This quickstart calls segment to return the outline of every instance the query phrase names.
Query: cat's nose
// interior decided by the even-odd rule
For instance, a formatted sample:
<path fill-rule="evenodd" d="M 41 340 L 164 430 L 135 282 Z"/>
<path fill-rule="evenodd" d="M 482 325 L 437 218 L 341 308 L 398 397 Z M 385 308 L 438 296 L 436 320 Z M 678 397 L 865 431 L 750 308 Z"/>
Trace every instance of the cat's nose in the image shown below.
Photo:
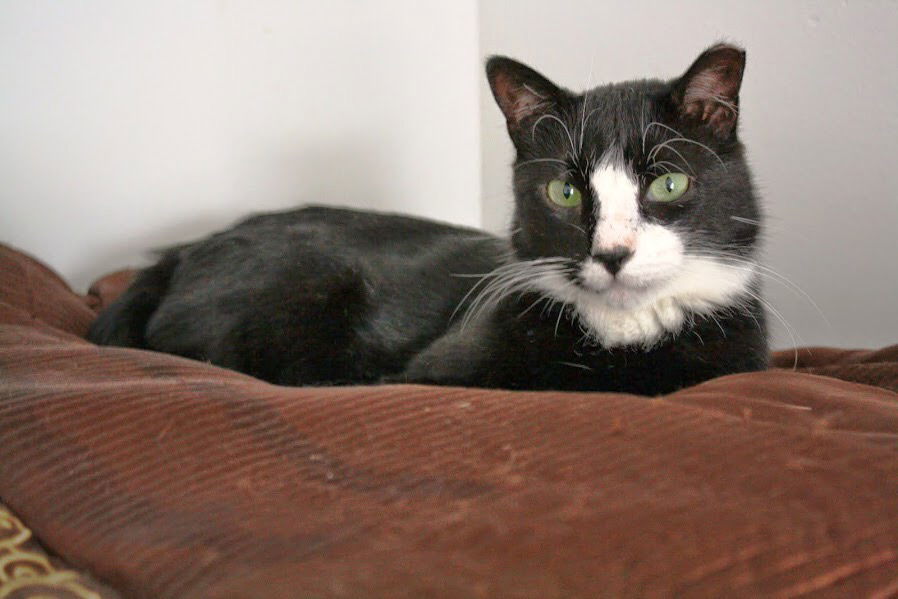
<path fill-rule="evenodd" d="M 603 250 L 593 254 L 593 258 L 603 264 L 610 274 L 615 275 L 621 270 L 625 262 L 633 256 L 633 250 L 623 246 L 619 246 L 607 250 Z"/>

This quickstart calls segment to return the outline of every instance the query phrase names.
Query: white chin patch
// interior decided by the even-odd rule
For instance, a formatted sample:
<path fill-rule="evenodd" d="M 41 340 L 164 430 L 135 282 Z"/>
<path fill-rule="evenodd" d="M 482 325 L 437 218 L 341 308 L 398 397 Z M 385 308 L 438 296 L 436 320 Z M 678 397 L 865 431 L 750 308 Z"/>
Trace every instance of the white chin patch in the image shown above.
<path fill-rule="evenodd" d="M 641 280 L 642 285 L 629 284 L 618 274 L 618 281 L 611 277 L 600 264 L 587 262 L 581 271 L 582 285 L 576 285 L 559 276 L 541 280 L 541 290 L 573 307 L 581 324 L 592 339 L 604 347 L 640 346 L 646 348 L 653 346 L 666 336 L 678 334 L 692 315 L 705 315 L 740 304 L 745 296 L 749 285 L 756 274 L 755 269 L 744 265 L 733 266 L 711 259 L 685 256 L 680 252 L 678 265 L 669 269 L 660 265 L 644 270 L 653 274 L 643 279 L 633 276 L 634 281 Z"/>
<path fill-rule="evenodd" d="M 679 264 L 666 263 L 644 269 L 651 275 L 643 278 L 634 275 L 633 279 L 643 285 L 631 286 L 623 275 L 626 268 L 618 275 L 619 281 L 614 281 L 603 291 L 598 292 L 583 288 L 577 289 L 573 304 L 580 319 L 594 339 L 606 347 L 633 345 L 651 347 L 666 335 L 679 333 L 690 315 L 706 315 L 738 304 L 746 294 L 749 285 L 756 273 L 754 268 L 741 265 L 733 266 L 709 258 L 685 257 L 679 252 Z"/>

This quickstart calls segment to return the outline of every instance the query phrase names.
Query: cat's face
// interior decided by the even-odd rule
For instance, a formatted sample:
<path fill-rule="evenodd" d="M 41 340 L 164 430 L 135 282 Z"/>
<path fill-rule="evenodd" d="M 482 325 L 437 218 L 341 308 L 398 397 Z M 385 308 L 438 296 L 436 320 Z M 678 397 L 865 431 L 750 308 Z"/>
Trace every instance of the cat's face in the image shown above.
<path fill-rule="evenodd" d="M 512 238 L 519 259 L 534 261 L 533 286 L 548 296 L 574 306 L 583 325 L 596 340 L 607 346 L 654 343 L 666 333 L 676 333 L 691 316 L 733 306 L 752 292 L 760 218 L 741 144 L 737 141 L 738 94 L 744 67 L 744 51 L 720 44 L 704 52 L 682 77 L 668 82 L 645 80 L 602 86 L 578 95 L 561 89 L 522 64 L 505 58 L 492 58 L 486 67 L 494 95 L 505 116 L 517 154 L 513 169 L 516 204 Z"/>

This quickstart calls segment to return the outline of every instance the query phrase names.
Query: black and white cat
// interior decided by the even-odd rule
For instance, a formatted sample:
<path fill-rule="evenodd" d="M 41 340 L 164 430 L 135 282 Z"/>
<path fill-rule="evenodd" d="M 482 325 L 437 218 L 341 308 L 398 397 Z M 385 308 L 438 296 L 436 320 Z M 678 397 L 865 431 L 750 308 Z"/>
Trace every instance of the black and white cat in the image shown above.
<path fill-rule="evenodd" d="M 717 45 L 702 53 L 682 77 L 670 81 L 640 80 L 601 86 L 578 95 L 560 88 L 523 64 L 500 56 L 488 60 L 487 76 L 517 152 L 513 168 L 516 208 L 509 240 L 473 230 L 403 216 L 320 207 L 254 216 L 212 237 L 165 251 L 159 262 L 141 272 L 125 293 L 96 319 L 89 336 L 97 343 L 147 348 L 209 361 L 280 384 L 301 385 L 365 383 L 387 381 L 527 389 L 586 389 L 661 394 L 723 374 L 767 368 L 767 336 L 756 258 L 761 216 L 737 130 L 740 88 L 746 53 L 730 45 Z"/>

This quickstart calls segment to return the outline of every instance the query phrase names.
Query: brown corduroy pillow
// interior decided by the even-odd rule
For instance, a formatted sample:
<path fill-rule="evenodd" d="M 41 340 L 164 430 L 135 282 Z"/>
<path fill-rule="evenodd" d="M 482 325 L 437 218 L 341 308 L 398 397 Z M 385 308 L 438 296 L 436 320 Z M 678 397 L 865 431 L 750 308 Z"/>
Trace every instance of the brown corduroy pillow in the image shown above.
<path fill-rule="evenodd" d="M 898 400 L 898 347 L 864 353 L 821 348 L 799 353 L 799 369 L 727 376 L 659 399 L 604 393 L 516 392 L 418 386 L 283 388 L 203 363 L 147 351 L 97 347 L 81 339 L 93 313 L 58 277 L 22 254 L 4 248 L 0 258 L 0 497 L 53 554 L 91 573 L 125 596 L 162 598 L 219 597 L 524 597 L 544 598 L 678 596 L 888 596 L 898 591 Z"/>

